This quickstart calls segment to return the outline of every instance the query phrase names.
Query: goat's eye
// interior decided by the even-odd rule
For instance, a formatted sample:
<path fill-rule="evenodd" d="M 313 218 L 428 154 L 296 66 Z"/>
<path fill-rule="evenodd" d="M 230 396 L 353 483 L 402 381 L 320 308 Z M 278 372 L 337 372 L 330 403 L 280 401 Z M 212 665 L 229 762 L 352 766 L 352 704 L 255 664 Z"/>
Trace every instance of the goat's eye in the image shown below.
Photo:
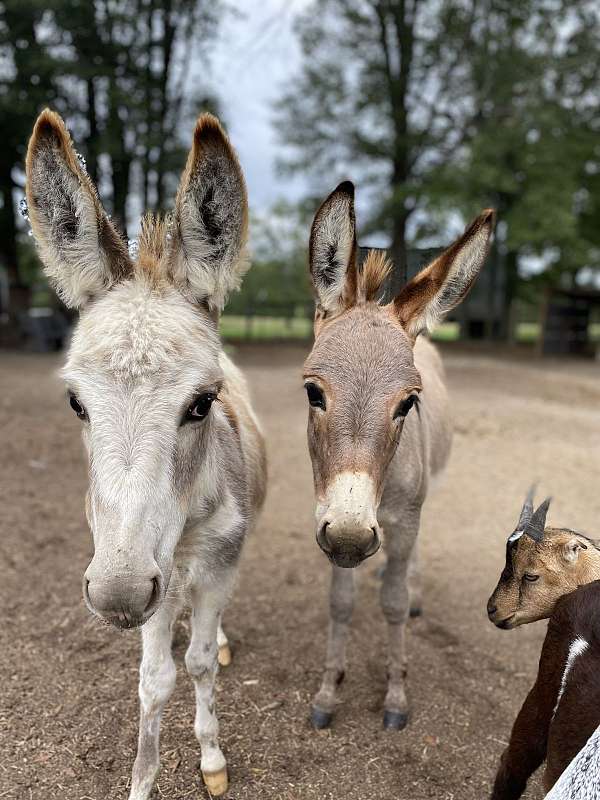
<path fill-rule="evenodd" d="M 540 576 L 539 575 L 535 575 L 528 573 L 524 573 L 523 577 L 525 581 L 530 582 L 534 582 L 538 580 Z"/>
<path fill-rule="evenodd" d="M 69 403 L 71 407 L 76 414 L 78 418 L 82 420 L 86 419 L 87 415 L 85 409 L 78 400 L 74 394 L 69 394 Z"/>
<path fill-rule="evenodd" d="M 408 413 L 418 400 L 418 395 L 410 395 L 399 404 L 394 414 L 394 419 L 397 419 L 406 417 Z"/>
<path fill-rule="evenodd" d="M 309 403 L 313 407 L 317 407 L 324 410 L 326 407 L 324 392 L 314 383 L 307 383 L 305 386 Z"/>
<path fill-rule="evenodd" d="M 198 396 L 189 407 L 186 413 L 184 421 L 196 421 L 204 419 L 208 414 L 211 408 L 212 404 L 216 398 L 216 394 L 211 392 L 207 392 Z"/>

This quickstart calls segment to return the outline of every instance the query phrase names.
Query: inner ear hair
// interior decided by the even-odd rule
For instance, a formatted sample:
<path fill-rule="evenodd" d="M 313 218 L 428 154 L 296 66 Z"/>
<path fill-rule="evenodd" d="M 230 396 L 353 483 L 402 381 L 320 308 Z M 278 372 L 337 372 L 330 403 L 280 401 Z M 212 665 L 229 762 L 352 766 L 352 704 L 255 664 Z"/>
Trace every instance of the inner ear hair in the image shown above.
<path fill-rule="evenodd" d="M 354 205 L 354 185 L 349 181 L 344 181 L 328 196 L 316 212 L 311 229 L 309 245 L 309 265 L 311 276 L 319 305 L 324 312 L 330 312 L 353 302 L 356 296 L 356 227 Z"/>
<path fill-rule="evenodd" d="M 458 305 L 468 293 L 487 257 L 495 222 L 495 211 L 487 208 L 468 226 L 462 236 L 458 239 L 429 265 L 408 282 L 393 301 L 394 312 L 411 338 L 415 339 L 423 330 L 431 330 L 447 313 Z"/>
<path fill-rule="evenodd" d="M 237 156 L 219 122 L 213 115 L 206 113 L 197 119 L 192 145 L 176 198 L 173 239 L 167 258 L 167 273 L 181 292 L 196 302 L 203 302 L 212 310 L 221 311 L 230 292 L 238 288 L 249 265 L 246 249 L 248 230 L 248 207 L 245 181 Z"/>
<path fill-rule="evenodd" d="M 33 232 L 46 273 L 66 304 L 72 307 L 79 307 L 130 273 L 132 268 L 126 245 L 103 210 L 90 177 L 80 164 L 68 131 L 61 117 L 46 108 L 38 117 L 28 147 L 26 162 L 26 190 L 29 216 Z"/>

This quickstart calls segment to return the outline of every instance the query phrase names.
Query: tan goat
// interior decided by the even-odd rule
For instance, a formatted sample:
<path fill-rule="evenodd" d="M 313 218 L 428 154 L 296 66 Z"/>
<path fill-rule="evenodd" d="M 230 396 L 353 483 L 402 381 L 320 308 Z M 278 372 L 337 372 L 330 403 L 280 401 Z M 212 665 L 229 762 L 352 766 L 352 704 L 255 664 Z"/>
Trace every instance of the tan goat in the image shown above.
<path fill-rule="evenodd" d="M 529 491 L 516 530 L 508 539 L 505 568 L 488 605 L 489 618 L 500 628 L 506 629 L 545 618 L 550 618 L 539 662 L 538 675 L 521 708 L 512 728 L 509 743 L 500 760 L 490 800 L 519 800 L 530 777 L 545 761 L 543 784 L 550 797 L 560 800 L 597 797 L 598 753 L 597 731 L 600 724 L 600 613 L 600 551 L 591 539 L 567 529 L 544 527 L 550 499 L 546 500 L 533 512 L 533 490 Z"/>
<path fill-rule="evenodd" d="M 566 528 L 544 527 L 550 502 L 549 497 L 533 512 L 533 487 L 529 492 L 522 509 L 517 527 L 507 541 L 505 566 L 498 583 L 488 602 L 487 610 L 490 620 L 499 628 L 506 629 L 551 617 L 558 600 L 564 595 L 591 581 L 600 579 L 600 551 L 594 542 L 582 534 Z"/>

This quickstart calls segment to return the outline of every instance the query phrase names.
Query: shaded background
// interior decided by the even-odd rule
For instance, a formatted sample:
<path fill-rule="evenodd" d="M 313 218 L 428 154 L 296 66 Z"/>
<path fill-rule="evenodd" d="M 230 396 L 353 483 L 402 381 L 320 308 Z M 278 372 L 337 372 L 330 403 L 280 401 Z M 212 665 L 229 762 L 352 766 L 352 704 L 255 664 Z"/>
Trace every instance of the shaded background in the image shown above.
<path fill-rule="evenodd" d="M 494 206 L 500 214 L 496 247 L 473 299 L 478 311 L 459 314 L 438 335 L 533 341 L 538 337 L 541 304 L 549 287 L 597 290 L 600 259 L 600 171 L 599 118 L 600 8 L 594 0 L 321 0 L 267 0 L 261 3 L 194 0 L 6 0 L 0 3 L 0 115 L 3 137 L 0 161 L 0 282 L 3 341 L 35 340 L 34 320 L 55 302 L 45 290 L 36 254 L 17 206 L 23 194 L 25 147 L 37 112 L 48 104 L 64 115 L 107 209 L 130 238 L 136 235 L 142 210 L 170 210 L 196 115 L 206 108 L 217 112 L 228 128 L 247 174 L 251 207 L 254 266 L 222 323 L 225 336 L 286 337 L 310 335 L 311 295 L 306 277 L 305 254 L 309 222 L 317 203 L 343 178 L 357 183 L 361 243 L 389 247 L 398 271 L 419 260 L 418 249 L 444 245 L 484 206 Z M 594 340 L 600 335 L 593 306 L 583 325 Z"/>

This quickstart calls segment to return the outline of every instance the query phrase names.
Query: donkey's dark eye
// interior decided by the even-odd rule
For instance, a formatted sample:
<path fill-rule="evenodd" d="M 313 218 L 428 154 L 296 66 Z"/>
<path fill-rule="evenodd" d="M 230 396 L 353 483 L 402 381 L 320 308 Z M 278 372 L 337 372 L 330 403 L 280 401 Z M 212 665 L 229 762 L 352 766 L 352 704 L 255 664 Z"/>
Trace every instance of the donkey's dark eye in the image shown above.
<path fill-rule="evenodd" d="M 305 386 L 309 403 L 313 407 L 324 409 L 326 408 L 325 397 L 323 392 L 315 383 L 307 383 Z"/>
<path fill-rule="evenodd" d="M 198 396 L 189 407 L 186 413 L 184 421 L 196 421 L 204 419 L 208 414 L 217 395 L 212 392 L 207 392 Z"/>
<path fill-rule="evenodd" d="M 418 400 L 417 395 L 410 395 L 398 405 L 394 414 L 394 419 L 404 418 L 410 410 Z"/>
<path fill-rule="evenodd" d="M 523 577 L 525 581 L 530 582 L 534 582 L 538 580 L 540 576 L 527 573 L 524 573 Z"/>
<path fill-rule="evenodd" d="M 75 395 L 71 394 L 69 396 L 69 403 L 71 407 L 78 417 L 78 418 L 82 420 L 86 419 L 87 415 L 85 410 Z"/>

